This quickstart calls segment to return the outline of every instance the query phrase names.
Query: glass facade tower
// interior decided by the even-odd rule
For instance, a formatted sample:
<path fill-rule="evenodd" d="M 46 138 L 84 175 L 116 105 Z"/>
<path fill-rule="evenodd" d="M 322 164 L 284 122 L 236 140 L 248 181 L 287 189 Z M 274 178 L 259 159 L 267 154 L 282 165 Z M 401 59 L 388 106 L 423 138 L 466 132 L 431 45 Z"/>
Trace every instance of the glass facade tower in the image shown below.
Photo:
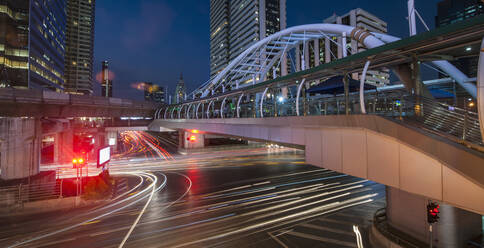
<path fill-rule="evenodd" d="M 31 88 L 42 88 L 61 92 L 64 88 L 64 73 L 65 34 L 66 16 L 65 10 L 66 4 L 66 0 L 53 0 L 49 1 L 31 0 L 0 0 L 0 87 Z"/>
<path fill-rule="evenodd" d="M 445 0 L 438 3 L 437 7 L 436 26 L 440 27 L 471 18 L 480 15 L 484 13 L 484 3 L 480 0 Z M 478 55 L 465 58 L 461 58 L 457 60 L 452 62 L 456 67 L 469 77 L 475 77 L 477 74 Z"/>
<path fill-rule="evenodd" d="M 220 72 L 235 58 L 251 45 L 255 42 L 286 28 L 286 0 L 210 0 L 210 7 L 210 76 L 212 77 Z"/>
<path fill-rule="evenodd" d="M 94 40 L 95 8 L 95 0 L 68 0 L 67 5 L 67 21 L 66 44 L 65 75 L 65 92 L 73 94 L 82 94 L 89 95 L 93 93 L 93 62 Z"/>

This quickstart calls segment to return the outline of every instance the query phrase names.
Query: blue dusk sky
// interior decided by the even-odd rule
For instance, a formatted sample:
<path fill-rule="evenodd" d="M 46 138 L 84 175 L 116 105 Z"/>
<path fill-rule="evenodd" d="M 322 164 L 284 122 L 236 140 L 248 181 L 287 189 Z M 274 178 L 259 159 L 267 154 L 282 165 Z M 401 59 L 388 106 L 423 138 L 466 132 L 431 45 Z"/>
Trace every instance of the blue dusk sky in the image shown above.
<path fill-rule="evenodd" d="M 171 94 L 182 72 L 189 92 L 208 79 L 209 75 L 209 1 L 193 0 L 98 0 L 96 3 L 94 71 L 98 79 L 102 60 L 109 60 L 110 68 L 114 75 L 114 97 L 137 99 L 142 99 L 143 92 L 133 88 L 136 82 L 147 81 L 168 87 Z M 403 37 L 408 36 L 408 30 L 406 0 L 346 0 L 342 1 L 330 0 L 287 0 L 287 21 L 288 27 L 297 25 L 321 22 L 327 17 L 335 13 L 339 15 L 343 14 L 354 8 L 361 8 L 374 14 L 388 23 L 389 33 L 396 36 Z M 416 6 L 428 25 L 433 28 L 439 0 L 416 0 Z M 95 85 L 95 94 L 99 95 L 100 89 L 99 80 Z M 419 33 L 425 29 L 420 24 Z"/>

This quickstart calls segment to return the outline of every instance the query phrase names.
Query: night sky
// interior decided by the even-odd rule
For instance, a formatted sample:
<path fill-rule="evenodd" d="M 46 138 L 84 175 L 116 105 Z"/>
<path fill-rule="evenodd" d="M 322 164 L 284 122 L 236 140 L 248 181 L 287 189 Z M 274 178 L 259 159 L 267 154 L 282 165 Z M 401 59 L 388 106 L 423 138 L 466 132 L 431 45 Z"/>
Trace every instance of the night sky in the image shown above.
<path fill-rule="evenodd" d="M 137 82 L 145 81 L 167 86 L 171 95 L 182 72 L 189 92 L 209 78 L 209 0 L 135 0 L 97 0 L 96 4 L 95 37 L 95 59 L 94 70 L 97 76 L 101 69 L 101 61 L 106 60 L 110 61 L 110 69 L 114 75 L 114 97 L 137 99 L 142 99 L 143 92 L 134 89 L 133 85 Z M 408 36 L 407 11 L 407 0 L 287 0 L 287 21 L 288 27 L 302 24 L 317 23 L 334 13 L 341 15 L 355 8 L 362 8 L 374 14 L 388 23 L 389 33 L 399 37 Z M 416 6 L 428 25 L 432 28 L 435 20 L 437 0 L 416 0 Z M 99 80 L 95 85 L 95 94 L 99 95 L 100 89 Z M 419 25 L 419 33 L 424 31 L 423 25 Z"/>

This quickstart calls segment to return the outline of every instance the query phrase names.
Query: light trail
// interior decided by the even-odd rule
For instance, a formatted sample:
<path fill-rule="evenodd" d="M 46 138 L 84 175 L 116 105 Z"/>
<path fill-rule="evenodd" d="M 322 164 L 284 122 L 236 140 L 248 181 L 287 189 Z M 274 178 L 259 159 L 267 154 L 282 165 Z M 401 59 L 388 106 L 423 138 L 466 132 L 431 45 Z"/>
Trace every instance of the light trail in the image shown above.
<path fill-rule="evenodd" d="M 122 241 L 118 247 L 121 248 L 122 248 L 128 239 L 134 229 L 138 223 L 140 219 L 146 210 L 154 195 L 155 191 L 155 187 L 152 187 L 153 189 L 150 195 L 148 200 L 141 211 L 137 218 Z M 158 180 L 158 178 L 157 177 L 153 175 L 154 177 L 154 181 L 153 183 L 155 186 Z"/>
<path fill-rule="evenodd" d="M 149 196 L 150 195 L 147 195 L 133 202 L 121 207 L 100 215 L 95 217 L 76 224 L 60 229 L 56 231 L 45 234 L 19 242 L 9 246 L 8 247 L 12 248 L 22 246 L 29 243 L 53 236 L 60 233 L 79 227 L 89 222 L 91 222 L 102 218 L 122 210 L 135 204 Z M 151 188 L 156 186 L 154 181 L 153 179 L 153 183 L 146 188 L 131 197 L 132 198 L 133 198 L 145 192 Z M 165 180 L 162 185 L 166 185 L 166 176 L 165 176 Z M 146 173 L 138 173 L 144 175 L 149 175 Z"/>

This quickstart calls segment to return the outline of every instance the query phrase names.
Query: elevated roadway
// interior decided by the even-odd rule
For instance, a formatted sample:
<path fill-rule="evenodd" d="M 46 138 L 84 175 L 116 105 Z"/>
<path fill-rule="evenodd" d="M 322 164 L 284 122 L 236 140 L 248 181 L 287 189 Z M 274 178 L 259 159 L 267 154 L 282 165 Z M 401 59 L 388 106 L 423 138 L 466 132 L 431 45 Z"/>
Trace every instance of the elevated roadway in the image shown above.
<path fill-rule="evenodd" d="M 44 91 L 29 89 L 28 90 L 9 88 L 2 88 L 0 91 L 0 116 L 5 117 L 40 117 L 57 118 L 80 117 L 129 117 L 133 116 L 140 117 L 152 117 L 155 109 L 161 105 L 149 102 L 134 101 L 126 99 L 114 98 L 108 98 L 96 96 L 74 95 L 58 93 L 50 91 Z"/>
<path fill-rule="evenodd" d="M 478 152 L 439 136 L 431 134 L 405 124 L 374 115 L 357 115 L 343 116 L 317 116 L 266 118 L 177 120 L 155 120 L 148 129 L 157 130 L 161 127 L 176 129 L 198 130 L 205 132 L 232 136 L 247 139 L 302 146 L 305 147 L 306 163 L 354 176 L 367 179 L 412 193 L 447 203 L 483 215 L 484 211 L 484 153 Z"/>

